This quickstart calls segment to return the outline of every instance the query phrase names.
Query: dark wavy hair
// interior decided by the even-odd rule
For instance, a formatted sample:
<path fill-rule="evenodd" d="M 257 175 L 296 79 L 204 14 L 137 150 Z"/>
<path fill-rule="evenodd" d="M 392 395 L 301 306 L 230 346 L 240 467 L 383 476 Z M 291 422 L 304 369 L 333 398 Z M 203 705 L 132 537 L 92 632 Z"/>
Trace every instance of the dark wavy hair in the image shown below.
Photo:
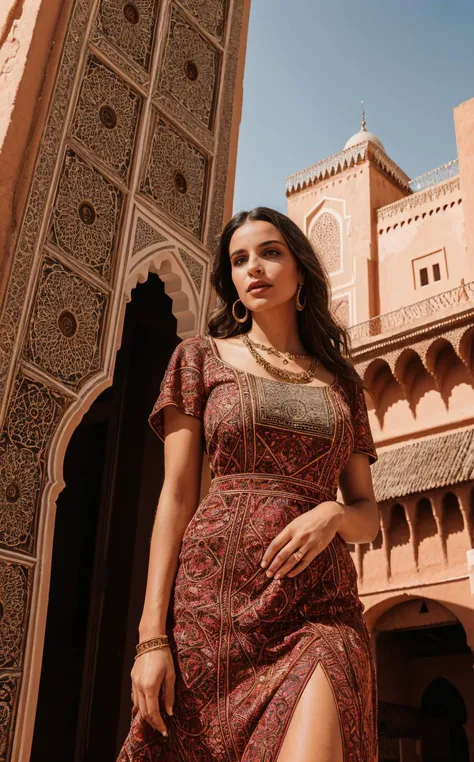
<path fill-rule="evenodd" d="M 227 338 L 248 332 L 252 324 L 251 312 L 245 323 L 237 323 L 232 314 L 232 305 L 239 297 L 232 279 L 229 245 L 234 232 L 248 221 L 267 221 L 278 229 L 305 276 L 300 299 L 306 300 L 304 310 L 296 312 L 300 339 L 306 350 L 317 358 L 328 370 L 353 382 L 358 386 L 365 387 L 350 360 L 350 338 L 344 326 L 337 321 L 330 309 L 330 282 L 323 264 L 309 240 L 299 227 L 287 215 L 266 207 L 257 207 L 249 211 L 242 211 L 234 215 L 222 231 L 212 260 L 211 283 L 218 296 L 217 305 L 208 318 L 207 331 L 214 337 Z"/>

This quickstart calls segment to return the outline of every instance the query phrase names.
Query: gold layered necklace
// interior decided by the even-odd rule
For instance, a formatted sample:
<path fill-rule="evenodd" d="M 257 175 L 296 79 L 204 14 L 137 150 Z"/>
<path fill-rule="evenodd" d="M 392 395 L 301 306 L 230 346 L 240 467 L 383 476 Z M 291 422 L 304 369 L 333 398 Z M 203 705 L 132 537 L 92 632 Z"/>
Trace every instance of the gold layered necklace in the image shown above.
<path fill-rule="evenodd" d="M 272 347 L 267 347 L 264 345 L 260 345 L 255 342 L 246 334 L 242 334 L 241 338 L 244 344 L 248 349 L 258 364 L 265 368 L 268 373 L 291 383 L 309 383 L 315 376 L 315 372 L 318 365 L 318 360 L 312 356 L 310 366 L 307 371 L 295 372 L 279 368 L 269 362 L 258 353 L 257 347 L 262 348 L 274 354 L 283 358 L 283 362 L 287 364 L 289 359 L 308 357 L 308 355 L 302 354 L 282 353 Z"/>

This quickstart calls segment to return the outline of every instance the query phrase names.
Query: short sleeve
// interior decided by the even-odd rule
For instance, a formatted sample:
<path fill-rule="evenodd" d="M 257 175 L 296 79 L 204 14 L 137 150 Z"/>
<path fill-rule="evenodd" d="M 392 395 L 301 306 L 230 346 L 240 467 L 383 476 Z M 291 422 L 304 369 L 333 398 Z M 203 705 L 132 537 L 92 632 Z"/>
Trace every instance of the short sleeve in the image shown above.
<path fill-rule="evenodd" d="M 351 403 L 352 419 L 354 434 L 354 443 L 353 452 L 366 453 L 369 457 L 370 464 L 373 464 L 378 458 L 370 426 L 364 390 L 363 388 L 354 384 Z"/>
<path fill-rule="evenodd" d="M 164 426 L 164 414 L 163 409 L 168 405 L 174 405 L 182 412 L 202 420 L 206 401 L 202 366 L 203 362 L 202 351 L 194 338 L 183 340 L 173 351 L 160 386 L 160 392 L 148 420 L 151 427 L 163 442 L 165 437 Z"/>

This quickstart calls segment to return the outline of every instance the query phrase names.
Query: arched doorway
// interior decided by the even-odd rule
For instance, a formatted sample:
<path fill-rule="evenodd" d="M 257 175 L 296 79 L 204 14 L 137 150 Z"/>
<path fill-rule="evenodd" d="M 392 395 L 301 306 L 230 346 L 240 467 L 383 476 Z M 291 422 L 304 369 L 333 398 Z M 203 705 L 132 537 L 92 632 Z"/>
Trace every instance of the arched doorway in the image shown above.
<path fill-rule="evenodd" d="M 465 629 L 454 614 L 443 605 L 433 599 L 413 597 L 395 605 L 381 616 L 375 624 L 376 652 L 379 699 L 379 729 L 380 745 L 379 762 L 469 762 L 468 738 L 474 727 L 474 687 L 472 679 L 472 653 L 467 642 Z"/>
<path fill-rule="evenodd" d="M 441 677 L 437 677 L 429 684 L 424 692 L 421 704 L 422 726 L 422 757 L 424 762 L 444 762 L 449 759 L 455 762 L 469 762 L 469 748 L 465 728 L 467 717 L 466 705 L 461 694 L 450 681 Z"/>
<path fill-rule="evenodd" d="M 151 274 L 146 282 L 135 289 L 126 311 L 121 347 L 117 355 L 113 384 L 97 398 L 72 436 L 64 461 L 65 488 L 58 498 L 47 623 L 38 705 L 31 757 L 32 762 L 94 762 L 99 759 L 112 760 L 127 730 L 130 719 L 130 672 L 145 589 L 149 541 L 163 474 L 162 444 L 148 426 L 147 419 L 159 390 L 159 385 L 171 352 L 179 341 L 169 298 L 159 277 Z"/>

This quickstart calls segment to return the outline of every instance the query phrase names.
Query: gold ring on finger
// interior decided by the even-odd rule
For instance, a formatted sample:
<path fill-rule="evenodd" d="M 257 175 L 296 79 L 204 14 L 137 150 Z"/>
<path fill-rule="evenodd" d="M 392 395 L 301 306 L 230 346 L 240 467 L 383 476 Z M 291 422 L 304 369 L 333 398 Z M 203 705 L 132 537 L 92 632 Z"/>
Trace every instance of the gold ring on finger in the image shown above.
<path fill-rule="evenodd" d="M 298 550 L 297 550 L 293 552 L 293 555 L 296 559 L 298 561 L 302 558 L 304 554 L 302 551 Z"/>

